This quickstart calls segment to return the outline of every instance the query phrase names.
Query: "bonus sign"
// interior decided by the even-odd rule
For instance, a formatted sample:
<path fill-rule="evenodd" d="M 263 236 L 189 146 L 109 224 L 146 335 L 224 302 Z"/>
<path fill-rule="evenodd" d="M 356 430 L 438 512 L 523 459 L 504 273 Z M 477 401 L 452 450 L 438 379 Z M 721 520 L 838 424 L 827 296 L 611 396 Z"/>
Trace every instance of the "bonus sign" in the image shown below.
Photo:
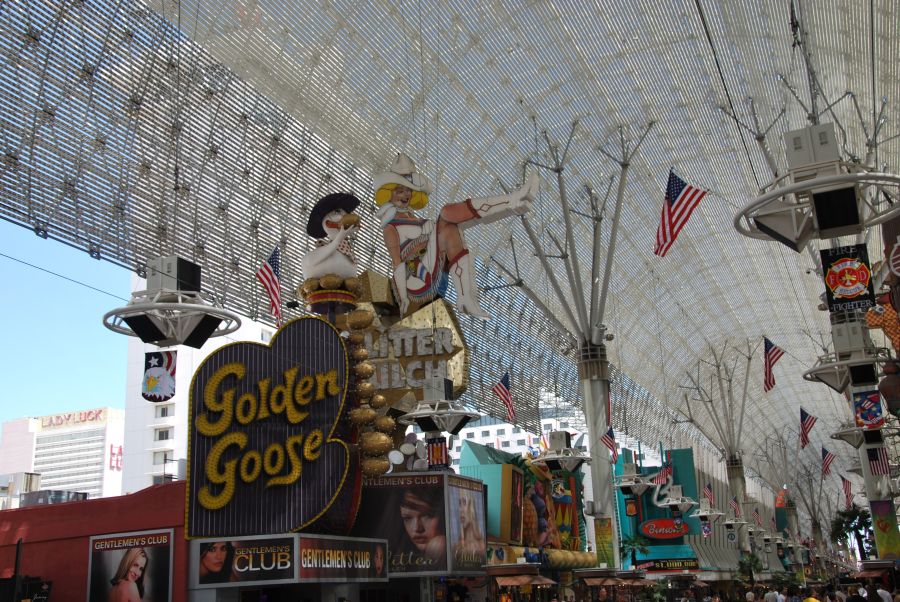
<path fill-rule="evenodd" d="M 191 385 L 187 505 L 189 537 L 210 537 L 293 532 L 312 527 L 324 532 L 347 532 L 359 504 L 360 478 L 357 456 L 347 445 L 353 434 L 345 416 L 349 375 L 347 350 L 337 330 L 325 320 L 309 317 L 291 321 L 275 334 L 270 344 L 242 343 L 231 344 L 210 355 L 197 370 Z"/>

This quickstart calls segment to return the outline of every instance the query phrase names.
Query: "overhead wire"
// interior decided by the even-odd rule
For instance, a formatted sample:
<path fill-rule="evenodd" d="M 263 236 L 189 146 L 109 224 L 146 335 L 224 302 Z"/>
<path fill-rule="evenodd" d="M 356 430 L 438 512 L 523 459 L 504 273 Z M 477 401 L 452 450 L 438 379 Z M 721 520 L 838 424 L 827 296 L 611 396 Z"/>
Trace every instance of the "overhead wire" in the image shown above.
<path fill-rule="evenodd" d="M 710 30 L 700 0 L 694 0 L 704 31 L 706 38 L 714 60 L 719 78 L 725 93 L 728 104 L 733 115 L 737 115 L 736 109 L 727 83 L 725 79 L 721 63 L 712 39 Z M 761 187 L 759 178 L 756 172 L 748 146 L 739 125 L 735 124 L 740 139 L 757 188 Z"/>
<path fill-rule="evenodd" d="M 36 265 L 15 257 L 0 252 L 0 256 L 54 276 L 73 283 L 95 291 L 119 300 L 128 302 L 128 299 L 122 297 L 109 292 L 90 285 L 81 281 L 71 278 L 50 270 Z"/>

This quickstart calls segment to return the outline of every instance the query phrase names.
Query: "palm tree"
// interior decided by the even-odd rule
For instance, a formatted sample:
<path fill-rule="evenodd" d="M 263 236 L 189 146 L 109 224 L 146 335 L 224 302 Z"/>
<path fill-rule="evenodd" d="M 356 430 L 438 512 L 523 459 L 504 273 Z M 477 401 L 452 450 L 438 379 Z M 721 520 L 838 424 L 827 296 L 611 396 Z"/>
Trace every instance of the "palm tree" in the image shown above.
<path fill-rule="evenodd" d="M 849 535 L 853 535 L 862 560 L 867 560 L 868 547 L 866 543 L 872 528 L 871 517 L 868 510 L 855 506 L 838 512 L 831 522 L 830 529 L 830 540 L 834 543 L 838 543 L 846 539 Z"/>
<path fill-rule="evenodd" d="M 630 556 L 633 569 L 637 565 L 637 561 L 636 557 L 637 553 L 645 554 L 649 553 L 649 549 L 650 541 L 641 535 L 637 534 L 626 536 L 620 543 L 620 551 L 623 557 Z"/>
<path fill-rule="evenodd" d="M 751 553 L 741 557 L 738 564 L 740 573 L 745 576 L 747 576 L 751 586 L 755 586 L 755 579 L 754 574 L 761 572 L 763 568 L 760 560 L 756 555 Z"/>

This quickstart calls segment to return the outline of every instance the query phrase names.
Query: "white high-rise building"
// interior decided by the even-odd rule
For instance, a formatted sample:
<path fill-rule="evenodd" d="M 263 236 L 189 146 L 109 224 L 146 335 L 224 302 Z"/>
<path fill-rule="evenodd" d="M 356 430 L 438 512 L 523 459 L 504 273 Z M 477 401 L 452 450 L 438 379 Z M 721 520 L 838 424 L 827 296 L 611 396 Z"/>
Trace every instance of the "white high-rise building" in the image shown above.
<path fill-rule="evenodd" d="M 570 423 L 564 418 L 544 418 L 541 422 L 542 433 L 540 435 L 529 432 L 517 426 L 488 416 L 484 416 L 473 424 L 465 427 L 449 442 L 449 452 L 453 466 L 458 466 L 463 441 L 468 441 L 517 455 L 529 452 L 542 451 L 546 446 L 546 434 L 554 430 L 567 430 L 571 432 Z M 572 445 L 587 451 L 587 439 L 582 433 L 578 433 L 572 437 Z"/>
<path fill-rule="evenodd" d="M 122 479 L 125 411 L 115 408 L 104 407 L 95 409 L 74 411 L 38 417 L 27 417 L 3 423 L 0 444 L 0 474 L 37 473 L 41 474 L 41 489 L 86 492 L 90 498 L 120 495 L 122 491 Z"/>
<path fill-rule="evenodd" d="M 168 401 L 156 403 L 148 401 L 142 397 L 142 383 L 145 370 L 145 353 L 160 351 L 155 345 L 142 343 L 138 338 L 130 338 L 128 348 L 125 432 L 126 438 L 122 487 L 124 493 L 131 493 L 174 478 L 184 479 L 187 458 L 189 395 L 193 374 L 206 357 L 221 346 L 238 341 L 268 343 L 275 331 L 271 327 L 243 318 L 241 328 L 231 335 L 209 339 L 200 350 L 183 346 L 164 349 L 176 351 L 175 395 Z"/>

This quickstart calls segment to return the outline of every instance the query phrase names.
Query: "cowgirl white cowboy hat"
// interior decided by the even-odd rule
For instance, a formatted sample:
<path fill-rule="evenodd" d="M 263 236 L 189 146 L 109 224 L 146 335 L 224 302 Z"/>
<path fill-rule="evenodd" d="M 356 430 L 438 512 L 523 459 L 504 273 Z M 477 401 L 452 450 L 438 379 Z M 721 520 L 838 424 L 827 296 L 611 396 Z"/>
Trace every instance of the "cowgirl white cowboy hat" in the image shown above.
<path fill-rule="evenodd" d="M 415 164 L 409 156 L 403 153 L 398 153 L 393 164 L 389 170 L 385 172 L 379 173 L 373 176 L 373 188 L 377 191 L 387 184 L 395 184 L 407 187 L 414 191 L 421 192 L 429 196 L 433 191 L 433 185 L 429 178 L 417 171 Z"/>

